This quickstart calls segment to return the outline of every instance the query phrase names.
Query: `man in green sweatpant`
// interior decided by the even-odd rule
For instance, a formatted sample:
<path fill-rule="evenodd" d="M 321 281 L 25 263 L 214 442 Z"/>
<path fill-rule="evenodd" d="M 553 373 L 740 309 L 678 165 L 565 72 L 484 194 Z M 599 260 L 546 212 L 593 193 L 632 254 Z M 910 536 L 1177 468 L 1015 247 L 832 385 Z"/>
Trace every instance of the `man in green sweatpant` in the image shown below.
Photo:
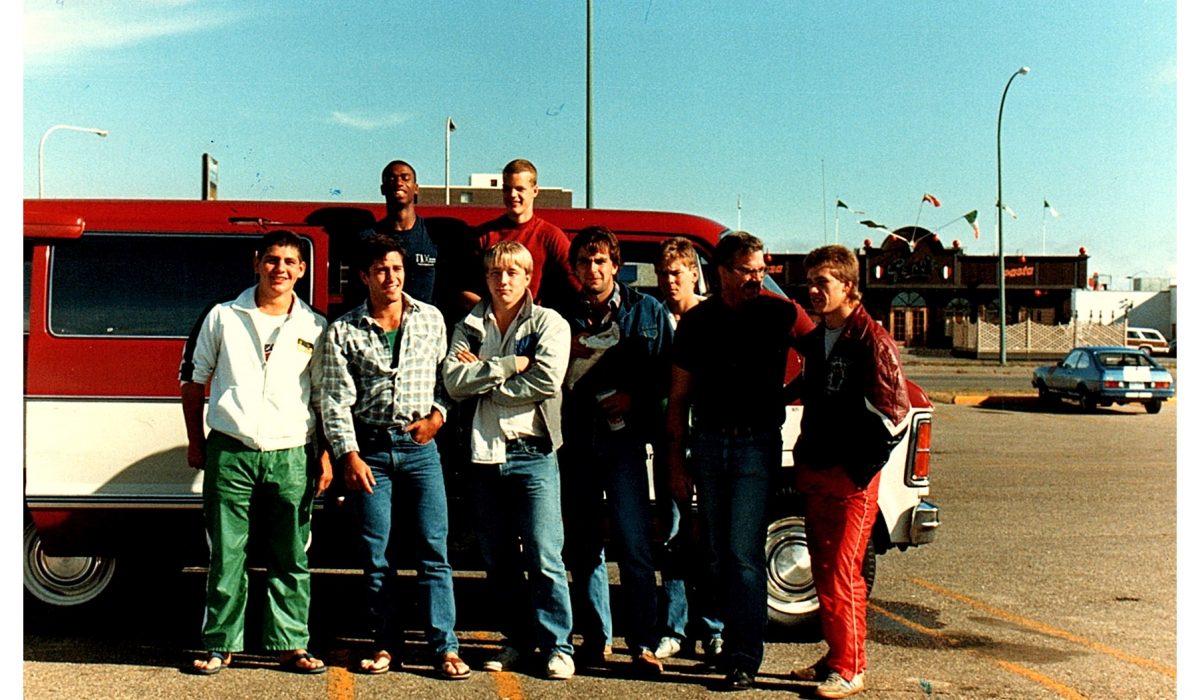
<path fill-rule="evenodd" d="M 203 501 L 210 556 L 203 638 L 206 655 L 188 669 L 202 675 L 214 675 L 231 662 L 232 652 L 244 650 L 243 633 L 248 584 L 246 549 L 251 534 L 265 546 L 267 591 L 262 637 L 263 648 L 279 653 L 280 669 L 300 673 L 323 673 L 326 666 L 307 652 L 310 585 L 305 546 L 309 533 L 312 500 L 328 486 L 333 475 L 327 451 L 319 450 L 320 474 L 309 474 L 308 450 L 318 434 L 310 377 L 314 349 L 327 323 L 294 293 L 294 285 L 306 273 L 305 242 L 291 231 L 274 231 L 263 236 L 254 261 L 259 282 L 232 301 L 213 306 L 193 330 L 186 345 L 180 370 L 181 392 L 188 443 L 188 465 L 204 470 Z M 204 413 L 206 385 L 209 390 L 206 436 Z"/>

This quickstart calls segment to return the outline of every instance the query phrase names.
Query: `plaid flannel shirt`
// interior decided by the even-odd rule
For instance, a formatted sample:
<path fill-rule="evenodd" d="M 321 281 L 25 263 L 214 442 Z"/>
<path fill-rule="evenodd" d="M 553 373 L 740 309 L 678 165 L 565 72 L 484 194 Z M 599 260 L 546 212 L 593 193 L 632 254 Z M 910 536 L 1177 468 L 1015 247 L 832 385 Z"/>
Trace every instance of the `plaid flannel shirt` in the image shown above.
<path fill-rule="evenodd" d="M 385 330 L 370 316 L 367 302 L 348 312 L 332 323 L 322 341 L 317 358 L 316 387 L 320 397 L 320 410 L 325 432 L 335 459 L 359 449 L 355 431 L 355 423 L 381 428 L 402 427 L 438 409 L 446 418 L 448 402 L 442 382 L 440 366 L 446 355 L 447 337 L 444 319 L 436 308 L 404 294 L 405 314 L 396 340 L 399 346 L 394 365 Z"/>

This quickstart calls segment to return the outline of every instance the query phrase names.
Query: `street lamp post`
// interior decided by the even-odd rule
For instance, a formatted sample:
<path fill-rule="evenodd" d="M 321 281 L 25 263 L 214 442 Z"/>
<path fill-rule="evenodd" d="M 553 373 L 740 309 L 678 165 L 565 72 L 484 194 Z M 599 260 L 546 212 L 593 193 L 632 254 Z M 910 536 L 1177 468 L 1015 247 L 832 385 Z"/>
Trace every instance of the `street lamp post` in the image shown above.
<path fill-rule="evenodd" d="M 1004 105 L 1008 90 L 1015 78 L 1019 75 L 1026 75 L 1031 70 L 1026 65 L 1016 71 L 1008 80 L 1004 89 L 1000 103 L 997 122 L 997 237 L 998 259 L 997 265 L 999 300 L 999 363 L 1002 367 L 1007 363 L 1006 329 L 1007 321 L 1005 291 L 1005 272 L 1003 238 L 1003 214 L 1001 148 L 1001 128 Z"/>
<path fill-rule="evenodd" d="M 38 153 L 38 199 L 42 198 L 44 191 L 44 146 L 46 141 L 50 134 L 58 130 L 68 130 L 95 134 L 101 137 L 106 137 L 109 131 L 95 128 L 74 126 L 59 124 L 51 127 L 46 130 L 40 139 Z"/>
<path fill-rule="evenodd" d="M 456 130 L 456 126 L 451 117 L 447 117 L 445 128 L 445 159 L 444 182 L 445 187 L 444 204 L 450 205 L 450 134 Z"/>

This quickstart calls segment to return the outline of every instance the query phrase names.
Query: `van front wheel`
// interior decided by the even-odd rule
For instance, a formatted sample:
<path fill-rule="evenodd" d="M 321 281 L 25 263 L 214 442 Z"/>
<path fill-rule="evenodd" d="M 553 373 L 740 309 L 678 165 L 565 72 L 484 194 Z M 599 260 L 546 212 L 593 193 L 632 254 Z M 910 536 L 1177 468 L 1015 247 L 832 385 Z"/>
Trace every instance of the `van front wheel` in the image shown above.
<path fill-rule="evenodd" d="M 94 556 L 64 557 L 49 556 L 44 552 L 41 538 L 34 522 L 26 522 L 24 536 L 24 586 L 26 591 L 40 602 L 56 607 L 71 607 L 85 604 L 97 598 L 108 588 L 115 574 L 116 562 L 114 558 Z"/>
<path fill-rule="evenodd" d="M 807 628 L 819 637 L 818 599 L 812 576 L 811 558 L 808 551 L 805 519 L 801 516 L 786 516 L 773 521 L 769 524 L 766 545 L 768 602 L 768 618 L 772 624 L 790 628 Z M 869 594 L 874 582 L 876 553 L 873 540 L 868 539 L 862 570 Z"/>

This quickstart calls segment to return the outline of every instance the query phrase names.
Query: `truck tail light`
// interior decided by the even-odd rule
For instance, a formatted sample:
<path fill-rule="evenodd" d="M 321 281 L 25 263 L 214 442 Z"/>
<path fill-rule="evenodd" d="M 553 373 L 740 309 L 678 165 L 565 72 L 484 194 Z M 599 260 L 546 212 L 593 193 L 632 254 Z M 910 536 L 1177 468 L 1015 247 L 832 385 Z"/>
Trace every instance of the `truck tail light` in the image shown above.
<path fill-rule="evenodd" d="M 910 442 L 907 464 L 906 485 L 912 487 L 928 487 L 931 462 L 932 428 L 932 417 L 928 414 L 922 414 L 915 419 L 913 425 L 913 437 Z"/>
<path fill-rule="evenodd" d="M 1158 389 L 1167 389 L 1171 387 L 1171 382 L 1166 381 L 1153 382 L 1153 388 Z"/>
<path fill-rule="evenodd" d="M 1104 388 L 1115 389 L 1120 388 L 1121 382 L 1116 380 L 1105 380 L 1103 383 Z"/>

